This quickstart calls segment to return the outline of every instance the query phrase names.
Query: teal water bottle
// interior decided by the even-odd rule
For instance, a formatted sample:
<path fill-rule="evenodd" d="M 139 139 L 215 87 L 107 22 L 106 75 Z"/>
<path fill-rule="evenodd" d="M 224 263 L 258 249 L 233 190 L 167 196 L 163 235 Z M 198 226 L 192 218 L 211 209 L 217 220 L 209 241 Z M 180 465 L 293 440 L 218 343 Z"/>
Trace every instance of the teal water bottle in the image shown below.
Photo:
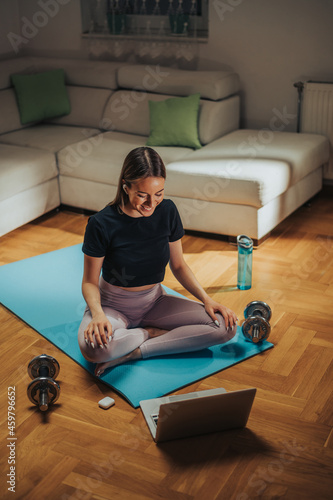
<path fill-rule="evenodd" d="M 246 290 L 251 288 L 252 282 L 252 262 L 253 246 L 253 242 L 251 238 L 245 235 L 237 235 L 238 257 L 238 266 L 237 283 L 237 287 L 241 290 Z"/>

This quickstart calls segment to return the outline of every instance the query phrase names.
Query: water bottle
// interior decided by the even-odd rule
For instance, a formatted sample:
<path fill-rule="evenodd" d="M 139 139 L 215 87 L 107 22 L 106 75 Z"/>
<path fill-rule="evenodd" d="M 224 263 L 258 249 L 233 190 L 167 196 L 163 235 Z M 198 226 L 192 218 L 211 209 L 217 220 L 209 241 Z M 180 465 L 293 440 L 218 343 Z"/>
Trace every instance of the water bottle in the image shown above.
<path fill-rule="evenodd" d="M 237 283 L 237 287 L 241 290 L 246 290 L 251 288 L 252 280 L 252 262 L 253 246 L 253 242 L 251 238 L 245 235 L 237 235 L 238 257 L 238 266 Z"/>

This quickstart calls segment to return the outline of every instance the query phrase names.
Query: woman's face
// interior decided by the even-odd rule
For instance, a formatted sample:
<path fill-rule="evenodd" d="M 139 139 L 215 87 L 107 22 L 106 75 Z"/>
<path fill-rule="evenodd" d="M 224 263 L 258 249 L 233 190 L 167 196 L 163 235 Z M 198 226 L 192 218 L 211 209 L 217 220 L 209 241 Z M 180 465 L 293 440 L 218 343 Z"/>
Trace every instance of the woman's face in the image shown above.
<path fill-rule="evenodd" d="M 162 177 L 147 177 L 149 178 L 140 179 L 132 183 L 130 188 L 125 185 L 125 190 L 128 194 L 129 200 L 126 205 L 127 213 L 134 217 L 144 216 L 146 217 L 152 215 L 157 205 L 163 200 L 165 179 Z"/>

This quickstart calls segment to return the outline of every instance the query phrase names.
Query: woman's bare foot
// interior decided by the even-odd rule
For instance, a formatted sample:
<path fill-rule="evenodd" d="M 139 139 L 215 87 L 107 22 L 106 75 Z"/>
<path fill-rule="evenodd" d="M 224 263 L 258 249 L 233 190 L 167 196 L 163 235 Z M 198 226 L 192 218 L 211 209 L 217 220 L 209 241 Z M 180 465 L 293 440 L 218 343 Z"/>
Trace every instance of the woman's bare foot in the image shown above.
<path fill-rule="evenodd" d="M 145 327 L 144 329 L 148 332 L 149 338 L 154 338 L 164 334 L 168 332 L 168 330 L 161 329 L 152 327 Z"/>
<path fill-rule="evenodd" d="M 95 371 L 95 376 L 100 376 L 106 369 L 117 366 L 126 362 L 129 361 L 140 359 L 142 358 L 141 352 L 139 347 L 133 351 L 121 357 L 104 363 L 100 363 L 96 364 Z"/>

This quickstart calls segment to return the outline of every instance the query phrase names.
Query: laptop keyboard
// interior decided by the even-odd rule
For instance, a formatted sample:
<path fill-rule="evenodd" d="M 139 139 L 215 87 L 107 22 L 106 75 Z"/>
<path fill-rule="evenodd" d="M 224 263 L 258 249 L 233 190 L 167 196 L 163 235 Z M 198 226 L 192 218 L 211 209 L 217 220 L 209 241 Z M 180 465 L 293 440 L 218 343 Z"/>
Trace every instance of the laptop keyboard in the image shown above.
<path fill-rule="evenodd" d="M 157 424 L 159 416 L 158 414 L 152 414 L 151 417 L 155 425 L 157 426 Z"/>

